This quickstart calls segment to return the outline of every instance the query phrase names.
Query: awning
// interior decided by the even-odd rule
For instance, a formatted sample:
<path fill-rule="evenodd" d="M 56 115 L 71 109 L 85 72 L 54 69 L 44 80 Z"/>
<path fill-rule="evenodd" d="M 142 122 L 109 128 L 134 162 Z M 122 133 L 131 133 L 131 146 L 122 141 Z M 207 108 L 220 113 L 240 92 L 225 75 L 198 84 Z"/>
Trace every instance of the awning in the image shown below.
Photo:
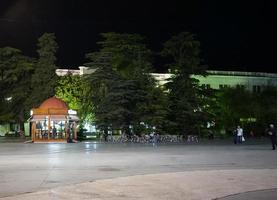
<path fill-rule="evenodd" d="M 42 121 L 46 120 L 46 116 L 42 115 L 34 115 L 36 116 L 32 116 L 30 119 L 31 122 L 36 121 Z"/>
<path fill-rule="evenodd" d="M 67 116 L 65 115 L 50 115 L 50 119 L 53 120 L 65 121 Z"/>
<path fill-rule="evenodd" d="M 43 121 L 48 120 L 48 116 L 42 115 L 35 115 L 31 117 L 30 120 L 31 122 L 36 121 Z M 59 121 L 66 121 L 66 117 L 68 116 L 65 115 L 50 115 L 51 122 L 52 120 Z"/>

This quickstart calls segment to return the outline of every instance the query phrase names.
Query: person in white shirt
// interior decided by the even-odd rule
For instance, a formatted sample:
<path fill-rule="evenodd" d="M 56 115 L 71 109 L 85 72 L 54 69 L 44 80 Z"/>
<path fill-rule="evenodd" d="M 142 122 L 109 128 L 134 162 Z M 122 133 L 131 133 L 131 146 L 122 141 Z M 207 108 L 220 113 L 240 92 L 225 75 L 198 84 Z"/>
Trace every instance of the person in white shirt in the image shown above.
<path fill-rule="evenodd" d="M 239 126 L 237 126 L 237 135 L 238 143 L 240 143 L 244 140 L 242 140 L 243 136 L 243 129 Z"/>

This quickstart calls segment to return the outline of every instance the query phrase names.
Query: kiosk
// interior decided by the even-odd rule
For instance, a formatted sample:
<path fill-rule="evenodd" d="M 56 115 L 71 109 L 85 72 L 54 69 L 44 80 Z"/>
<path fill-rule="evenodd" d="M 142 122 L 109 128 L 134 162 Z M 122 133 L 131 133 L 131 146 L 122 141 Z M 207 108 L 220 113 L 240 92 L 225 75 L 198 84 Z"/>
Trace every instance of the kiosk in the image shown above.
<path fill-rule="evenodd" d="M 65 102 L 55 97 L 51 97 L 43 102 L 39 107 L 31 110 L 31 126 L 32 142 L 68 142 L 77 140 L 77 123 L 79 119 L 76 114 L 76 111 L 70 110 Z"/>

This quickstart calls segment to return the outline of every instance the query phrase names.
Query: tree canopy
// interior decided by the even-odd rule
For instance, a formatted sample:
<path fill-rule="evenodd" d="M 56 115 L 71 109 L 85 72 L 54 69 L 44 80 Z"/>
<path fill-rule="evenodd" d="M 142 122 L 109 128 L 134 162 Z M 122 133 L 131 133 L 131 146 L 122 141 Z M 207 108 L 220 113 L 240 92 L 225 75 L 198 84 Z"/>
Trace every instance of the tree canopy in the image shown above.
<path fill-rule="evenodd" d="M 0 70 L 1 74 L 0 83 L 1 102 L 0 107 L 0 121 L 3 122 L 8 121 L 22 123 L 27 117 L 27 111 L 29 114 L 29 108 L 26 102 L 30 95 L 30 87 L 31 83 L 30 80 L 33 69 L 35 63 L 34 59 L 27 57 L 22 55 L 20 50 L 14 48 L 8 47 L 0 48 Z"/>
<path fill-rule="evenodd" d="M 204 119 L 203 110 L 203 100 L 206 94 L 199 89 L 197 80 L 191 77 L 192 74 L 205 74 L 205 68 L 201 65 L 200 50 L 200 44 L 191 33 L 183 32 L 179 34 L 174 36 L 164 43 L 164 47 L 162 51 L 162 55 L 167 56 L 174 61 L 168 65 L 171 72 L 173 76 L 166 85 L 169 92 L 169 113 L 168 117 L 171 122 L 170 130 L 178 134 L 189 134 L 193 133 L 196 134 L 199 127 L 201 123 Z"/>
<path fill-rule="evenodd" d="M 229 129 L 239 123 L 247 124 L 249 120 L 255 119 L 255 126 L 261 127 L 276 120 L 277 115 L 275 101 L 277 92 L 275 87 L 264 87 L 260 93 L 251 93 L 242 88 L 226 88 L 218 91 L 199 85 L 198 80 L 193 78 L 192 74 L 206 76 L 206 66 L 202 64 L 200 44 L 195 35 L 188 32 L 183 32 L 173 36 L 165 42 L 160 55 L 164 56 L 168 62 L 167 66 L 172 76 L 165 85 L 159 85 L 152 76 L 153 69 L 153 52 L 147 47 L 144 37 L 138 34 L 108 32 L 101 34 L 101 39 L 97 42 L 99 49 L 86 55 L 87 63 L 84 63 L 93 73 L 82 76 L 78 76 L 70 74 L 58 78 L 56 74 L 56 55 L 58 47 L 54 33 L 45 33 L 38 39 L 37 48 L 38 58 L 26 57 L 19 49 L 8 47 L 0 48 L 0 123 L 7 122 L 14 122 L 22 124 L 28 117 L 30 109 L 36 107 L 44 100 L 55 95 L 65 101 L 71 109 L 76 110 L 83 121 L 95 122 L 98 128 L 106 134 L 110 131 L 120 131 L 129 136 L 134 133 L 139 135 L 155 131 L 162 134 L 197 134 L 209 124 L 214 121 L 218 129 Z"/>
<path fill-rule="evenodd" d="M 153 78 L 149 73 L 152 65 L 151 60 L 151 52 L 143 42 L 143 38 L 139 35 L 135 34 L 103 33 L 105 34 L 101 34 L 104 39 L 99 42 L 100 48 L 99 52 L 91 53 L 87 55 L 91 62 L 86 64 L 88 66 L 96 70 L 96 71 L 87 77 L 91 88 L 90 93 L 86 96 L 91 96 L 94 108 L 96 119 L 100 127 L 104 125 L 104 129 L 108 129 L 108 127 L 115 129 L 120 129 L 128 135 L 131 133 L 130 127 L 134 127 L 138 126 L 145 116 L 146 110 L 150 109 L 145 105 L 149 105 L 150 101 L 155 101 L 155 98 L 149 95 L 149 92 L 155 88 L 155 82 Z"/>
<path fill-rule="evenodd" d="M 55 88 L 57 81 L 56 68 L 57 70 L 56 61 L 56 54 L 58 47 L 55 36 L 53 33 L 44 33 L 38 40 L 38 51 L 37 49 L 38 55 L 39 55 L 38 60 L 35 66 L 34 72 L 32 75 L 32 80 L 31 78 L 32 83 L 31 88 L 32 89 L 31 100 L 30 105 L 37 107 L 42 101 L 50 97 L 55 95 Z"/>

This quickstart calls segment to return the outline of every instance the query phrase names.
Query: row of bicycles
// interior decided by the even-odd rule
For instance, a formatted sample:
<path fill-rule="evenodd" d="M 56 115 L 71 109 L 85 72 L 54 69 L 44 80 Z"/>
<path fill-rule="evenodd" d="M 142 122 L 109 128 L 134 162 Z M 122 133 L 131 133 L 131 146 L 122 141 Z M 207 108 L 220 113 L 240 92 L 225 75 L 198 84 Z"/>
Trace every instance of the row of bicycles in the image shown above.
<path fill-rule="evenodd" d="M 181 135 L 165 135 L 152 134 L 148 135 L 142 135 L 144 136 L 133 135 L 128 137 L 125 135 L 116 136 L 108 135 L 108 138 L 107 136 L 106 141 L 102 136 L 101 141 L 105 142 L 118 143 L 140 143 L 144 144 L 151 143 L 181 143 L 185 142 L 192 143 L 198 143 L 199 141 L 198 136 L 196 135 L 189 135 L 185 136 Z"/>

